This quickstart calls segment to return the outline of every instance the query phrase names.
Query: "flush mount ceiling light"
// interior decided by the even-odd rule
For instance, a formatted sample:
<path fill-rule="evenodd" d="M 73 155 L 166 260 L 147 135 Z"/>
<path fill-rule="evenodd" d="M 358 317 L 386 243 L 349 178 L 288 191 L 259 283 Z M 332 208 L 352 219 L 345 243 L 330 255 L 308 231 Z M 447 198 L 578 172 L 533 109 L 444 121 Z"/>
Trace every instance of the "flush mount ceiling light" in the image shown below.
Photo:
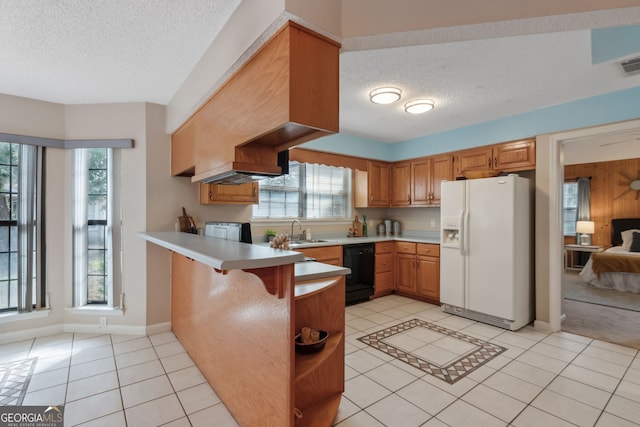
<path fill-rule="evenodd" d="M 370 101 L 377 104 L 389 104 L 395 102 L 399 100 L 401 96 L 401 90 L 397 88 L 391 87 L 382 87 L 373 90 L 369 93 Z"/>
<path fill-rule="evenodd" d="M 406 112 L 412 114 L 421 114 L 429 111 L 433 109 L 435 105 L 434 101 L 429 99 L 420 99 L 422 100 L 417 100 L 406 103 L 404 107 Z"/>

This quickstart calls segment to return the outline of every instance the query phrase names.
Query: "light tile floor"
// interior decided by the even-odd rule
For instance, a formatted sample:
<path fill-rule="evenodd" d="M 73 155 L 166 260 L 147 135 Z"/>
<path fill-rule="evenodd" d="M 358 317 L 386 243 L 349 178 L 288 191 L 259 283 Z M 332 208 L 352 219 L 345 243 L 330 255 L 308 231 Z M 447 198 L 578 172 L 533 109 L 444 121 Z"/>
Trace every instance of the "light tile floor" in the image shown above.
<path fill-rule="evenodd" d="M 528 327 L 512 332 L 443 313 L 439 307 L 397 296 L 390 296 L 346 308 L 345 391 L 335 425 L 340 427 L 373 426 L 405 427 L 412 426 L 640 426 L 640 356 L 637 350 L 566 333 L 547 334 Z M 38 405 L 65 404 L 66 425 L 101 426 L 237 426 L 235 422 L 172 333 L 165 333 L 147 337 L 68 333 L 0 346 L 0 364 L 38 357 L 23 403 Z M 452 385 L 366 345 L 357 338 L 411 319 L 420 319 L 508 348 L 504 352 Z"/>

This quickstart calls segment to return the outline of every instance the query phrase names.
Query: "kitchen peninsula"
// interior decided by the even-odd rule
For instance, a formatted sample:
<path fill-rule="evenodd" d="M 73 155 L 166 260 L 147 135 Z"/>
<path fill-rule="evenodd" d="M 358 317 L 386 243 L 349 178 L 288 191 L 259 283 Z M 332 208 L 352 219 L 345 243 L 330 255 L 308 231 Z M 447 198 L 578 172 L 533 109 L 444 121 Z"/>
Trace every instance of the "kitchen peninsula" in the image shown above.
<path fill-rule="evenodd" d="M 241 426 L 329 426 L 336 415 L 344 388 L 344 313 L 345 299 L 344 276 L 350 269 L 320 263 L 304 262 L 302 253 L 176 232 L 138 233 L 144 240 L 171 250 L 171 320 L 174 333 L 235 419 Z M 304 326 L 325 330 L 330 334 L 323 350 L 313 354 L 297 354 L 294 350 L 294 336 Z"/>

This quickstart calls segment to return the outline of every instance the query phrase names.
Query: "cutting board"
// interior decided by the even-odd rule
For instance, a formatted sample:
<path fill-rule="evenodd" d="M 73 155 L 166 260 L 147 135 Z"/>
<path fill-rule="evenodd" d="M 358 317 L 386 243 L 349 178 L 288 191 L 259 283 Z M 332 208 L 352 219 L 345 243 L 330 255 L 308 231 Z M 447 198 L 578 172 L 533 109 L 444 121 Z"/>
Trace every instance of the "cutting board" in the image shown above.
<path fill-rule="evenodd" d="M 187 215 L 186 212 L 185 208 L 183 206 L 182 211 L 183 209 L 183 215 L 179 217 L 178 218 L 181 233 L 182 232 L 187 232 L 197 234 L 197 230 L 195 226 L 195 222 L 192 217 Z"/>

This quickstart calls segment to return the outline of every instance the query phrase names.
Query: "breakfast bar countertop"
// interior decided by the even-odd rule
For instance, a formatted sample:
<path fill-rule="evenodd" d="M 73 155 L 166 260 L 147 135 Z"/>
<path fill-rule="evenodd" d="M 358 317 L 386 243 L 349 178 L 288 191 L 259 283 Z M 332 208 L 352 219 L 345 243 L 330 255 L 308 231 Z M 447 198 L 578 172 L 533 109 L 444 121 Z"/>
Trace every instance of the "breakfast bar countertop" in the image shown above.
<path fill-rule="evenodd" d="M 304 254 L 289 250 L 275 249 L 265 246 L 237 242 L 210 237 L 174 231 L 161 231 L 157 232 L 138 232 L 139 237 L 184 256 L 220 270 L 247 269 L 263 268 L 295 263 L 304 259 Z"/>

